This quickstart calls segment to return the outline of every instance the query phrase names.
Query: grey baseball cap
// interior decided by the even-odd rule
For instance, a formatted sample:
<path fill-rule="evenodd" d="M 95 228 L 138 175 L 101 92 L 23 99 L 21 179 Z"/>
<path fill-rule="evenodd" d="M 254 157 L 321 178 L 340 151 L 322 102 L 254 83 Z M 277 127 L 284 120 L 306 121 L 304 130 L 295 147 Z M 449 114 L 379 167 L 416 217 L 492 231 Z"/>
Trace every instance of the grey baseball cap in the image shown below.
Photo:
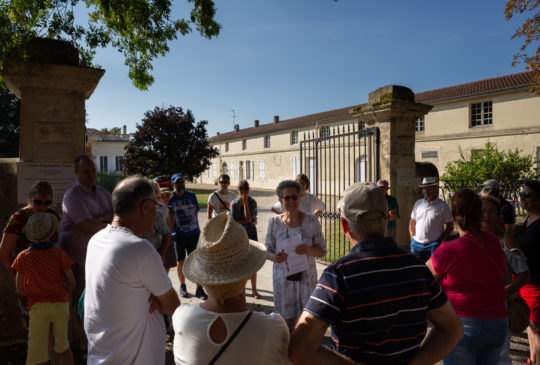
<path fill-rule="evenodd" d="M 368 211 L 376 211 L 381 213 L 386 216 L 388 209 L 387 202 L 383 192 L 376 184 L 372 183 L 361 182 L 349 186 L 344 192 L 343 198 L 339 201 L 337 206 L 340 211 L 341 215 L 352 221 L 359 221 L 361 216 Z"/>

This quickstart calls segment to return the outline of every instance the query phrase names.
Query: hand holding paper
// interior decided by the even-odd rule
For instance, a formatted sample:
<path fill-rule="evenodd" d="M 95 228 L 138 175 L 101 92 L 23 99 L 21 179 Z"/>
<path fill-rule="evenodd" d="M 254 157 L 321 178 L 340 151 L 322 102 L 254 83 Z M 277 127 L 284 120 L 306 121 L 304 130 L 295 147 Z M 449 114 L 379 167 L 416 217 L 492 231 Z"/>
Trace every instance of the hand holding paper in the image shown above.
<path fill-rule="evenodd" d="M 300 234 L 299 234 L 285 240 L 276 242 L 277 251 L 282 251 L 287 254 L 287 259 L 282 262 L 281 263 L 284 274 L 287 276 L 300 272 L 305 271 L 309 269 L 309 264 L 308 259 L 306 255 L 309 246 L 302 244 L 302 238 Z M 300 247 L 300 252 L 305 251 L 305 252 L 299 255 L 296 250 Z M 301 246 L 306 246 L 305 248 Z"/>

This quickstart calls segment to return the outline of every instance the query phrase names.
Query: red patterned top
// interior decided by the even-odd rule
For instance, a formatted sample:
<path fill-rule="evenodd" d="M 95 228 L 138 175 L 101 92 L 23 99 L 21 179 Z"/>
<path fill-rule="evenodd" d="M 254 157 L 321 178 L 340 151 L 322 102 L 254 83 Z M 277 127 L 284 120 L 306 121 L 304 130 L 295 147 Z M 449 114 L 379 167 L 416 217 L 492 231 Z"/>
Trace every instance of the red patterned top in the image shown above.
<path fill-rule="evenodd" d="M 26 225 L 29 218 L 30 217 L 26 215 L 24 207 L 13 213 L 10 218 L 3 232 L 18 235 L 19 237 L 16 244 L 15 256 L 24 250 L 28 248 L 31 242 L 27 238 L 24 232 L 24 228 Z M 48 208 L 45 212 L 53 214 L 60 222 L 60 217 L 54 209 Z M 51 238 L 49 242 L 58 242 L 58 235 L 56 232 Z"/>
<path fill-rule="evenodd" d="M 71 267 L 73 262 L 66 252 L 55 246 L 45 250 L 31 249 L 24 250 L 17 256 L 12 266 L 15 271 L 24 275 L 24 286 L 28 299 L 28 311 L 35 302 L 67 302 L 69 298 L 65 285 L 65 271 Z"/>

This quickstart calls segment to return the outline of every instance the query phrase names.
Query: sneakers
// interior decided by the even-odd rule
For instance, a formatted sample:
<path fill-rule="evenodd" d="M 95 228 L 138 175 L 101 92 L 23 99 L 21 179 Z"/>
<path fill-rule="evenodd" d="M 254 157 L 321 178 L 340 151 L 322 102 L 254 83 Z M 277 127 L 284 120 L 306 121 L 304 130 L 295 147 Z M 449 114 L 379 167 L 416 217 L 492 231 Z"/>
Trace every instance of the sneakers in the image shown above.
<path fill-rule="evenodd" d="M 208 297 L 204 290 L 202 286 L 197 286 L 195 294 L 195 296 L 203 300 L 206 300 Z"/>
<path fill-rule="evenodd" d="M 180 295 L 184 298 L 189 298 L 189 293 L 187 291 L 186 284 L 184 283 L 183 282 L 180 286 Z"/>

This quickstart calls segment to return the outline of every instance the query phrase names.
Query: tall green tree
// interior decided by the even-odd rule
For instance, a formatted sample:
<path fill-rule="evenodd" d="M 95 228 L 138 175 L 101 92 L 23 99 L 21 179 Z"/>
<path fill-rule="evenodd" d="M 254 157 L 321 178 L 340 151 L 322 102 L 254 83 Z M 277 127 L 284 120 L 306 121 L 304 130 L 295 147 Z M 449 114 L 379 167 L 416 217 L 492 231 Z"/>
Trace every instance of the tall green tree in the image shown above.
<path fill-rule="evenodd" d="M 513 34 L 512 39 L 517 38 L 523 38 L 524 40 L 520 50 L 514 55 L 512 64 L 514 67 L 521 62 L 525 63 L 527 71 L 532 71 L 534 85 L 530 90 L 540 95 L 540 5 L 540 0 L 507 0 L 505 11 L 506 20 L 511 20 L 516 14 L 529 14 L 530 16 Z M 531 45 L 533 53 L 527 50 Z"/>
<path fill-rule="evenodd" d="M 125 167 L 127 174 L 157 175 L 170 175 L 181 171 L 188 180 L 198 176 L 210 166 L 210 160 L 218 155 L 218 150 L 210 146 L 207 140 L 206 121 L 196 122 L 190 110 L 184 112 L 182 107 L 171 107 L 166 109 L 158 107 L 151 111 L 146 112 L 142 124 L 138 125 L 132 141 L 126 146 Z"/>
<path fill-rule="evenodd" d="M 181 35 L 185 35 L 191 32 L 193 27 L 204 37 L 211 38 L 219 34 L 221 25 L 214 20 L 216 10 L 213 0 L 186 0 L 192 5 L 189 17 L 177 19 L 171 15 L 172 0 L 0 0 L 0 68 L 4 60 L 26 59 L 26 45 L 31 38 L 39 37 L 65 40 L 70 42 L 79 50 L 81 66 L 91 66 L 96 47 L 112 46 L 124 55 L 125 63 L 129 70 L 129 76 L 137 88 L 145 91 L 155 80 L 151 74 L 153 60 L 157 57 L 165 55 L 169 50 L 169 43 Z M 89 23 L 82 25 L 81 19 L 75 19 L 75 7 L 84 5 L 87 9 Z"/>
<path fill-rule="evenodd" d="M 520 150 L 516 149 L 513 151 L 499 151 L 495 143 L 487 142 L 483 150 L 473 150 L 467 157 L 460 148 L 460 158 L 447 164 L 445 168 L 445 172 L 441 178 L 443 180 L 471 180 L 484 181 L 488 179 L 506 180 L 516 180 L 533 179 L 538 176 L 538 169 L 535 168 L 536 160 L 533 155 L 522 155 Z"/>
<path fill-rule="evenodd" d="M 13 157 L 19 157 L 19 142 L 20 120 L 20 100 L 10 93 L 7 88 L 0 88 L 0 158 Z"/>

